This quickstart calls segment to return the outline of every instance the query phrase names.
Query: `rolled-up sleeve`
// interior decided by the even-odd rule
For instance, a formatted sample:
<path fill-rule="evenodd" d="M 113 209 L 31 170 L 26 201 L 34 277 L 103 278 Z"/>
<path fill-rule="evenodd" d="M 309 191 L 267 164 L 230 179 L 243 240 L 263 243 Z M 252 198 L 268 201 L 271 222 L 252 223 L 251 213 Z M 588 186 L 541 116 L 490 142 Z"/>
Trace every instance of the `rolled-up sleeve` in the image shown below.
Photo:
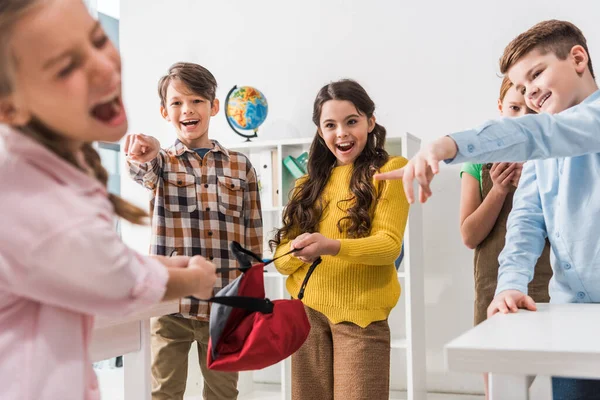
<path fill-rule="evenodd" d="M 120 239 L 114 230 L 112 222 L 109 218 L 98 217 L 93 220 L 82 221 L 49 235 L 31 250 L 30 254 L 23 255 L 26 261 L 20 264 L 27 267 L 19 273 L 10 274 L 11 292 L 42 302 L 89 314 L 106 315 L 125 315 L 148 307 L 161 301 L 164 295 L 168 278 L 168 270 L 157 259 L 142 255 L 127 247 Z"/>

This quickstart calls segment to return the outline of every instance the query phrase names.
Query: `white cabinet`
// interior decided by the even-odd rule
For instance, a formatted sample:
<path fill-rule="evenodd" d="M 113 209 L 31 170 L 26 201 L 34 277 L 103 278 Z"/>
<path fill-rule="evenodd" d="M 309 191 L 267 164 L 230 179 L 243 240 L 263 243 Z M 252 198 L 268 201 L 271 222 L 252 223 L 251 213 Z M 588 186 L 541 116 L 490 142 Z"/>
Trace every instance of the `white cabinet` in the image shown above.
<path fill-rule="evenodd" d="M 400 304 L 404 304 L 404 310 L 397 310 L 390 315 L 390 323 L 392 339 L 391 355 L 392 359 L 391 382 L 394 389 L 394 383 L 405 382 L 409 400 L 425 399 L 426 393 L 424 280 L 422 238 L 422 212 L 420 203 L 414 203 L 411 207 L 404 238 L 404 258 L 397 277 L 401 280 L 402 292 Z M 265 258 L 271 257 L 267 242 L 273 237 L 274 229 L 280 226 L 283 208 L 294 185 L 295 179 L 283 164 L 283 160 L 289 156 L 298 157 L 304 152 L 309 152 L 313 137 L 275 141 L 258 141 L 224 145 L 229 149 L 241 152 L 249 157 L 261 179 L 261 200 L 263 205 L 264 239 Z M 240 384 L 245 390 L 250 390 L 254 381 L 281 384 L 282 399 L 291 399 L 290 382 L 290 359 L 275 366 L 257 372 L 240 374 Z M 398 137 L 388 137 L 386 141 L 386 150 L 392 155 L 401 155 L 409 159 L 420 149 L 420 139 L 408 133 Z M 270 298 L 280 298 L 288 296 L 285 287 L 285 277 L 277 273 L 272 267 L 268 267 L 265 282 L 267 293 Z M 397 359 L 406 358 L 405 368 L 397 367 Z"/>

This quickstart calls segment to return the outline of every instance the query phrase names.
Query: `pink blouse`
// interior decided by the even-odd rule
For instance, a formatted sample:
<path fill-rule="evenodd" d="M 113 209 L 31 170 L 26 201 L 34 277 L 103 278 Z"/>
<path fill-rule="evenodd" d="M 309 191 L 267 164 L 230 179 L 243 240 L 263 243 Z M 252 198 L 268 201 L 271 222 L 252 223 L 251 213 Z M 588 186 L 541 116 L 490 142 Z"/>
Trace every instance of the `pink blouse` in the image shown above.
<path fill-rule="evenodd" d="M 92 315 L 122 315 L 146 308 L 160 301 L 165 292 L 168 273 L 161 263 L 149 257 L 140 255 L 123 244 L 114 230 L 114 213 L 105 189 L 98 181 L 77 169 L 39 144 L 20 133 L 0 124 L 0 262 L 0 399 L 39 400 L 86 400 L 99 399 L 98 383 L 89 358 L 89 349 L 94 320 Z"/>

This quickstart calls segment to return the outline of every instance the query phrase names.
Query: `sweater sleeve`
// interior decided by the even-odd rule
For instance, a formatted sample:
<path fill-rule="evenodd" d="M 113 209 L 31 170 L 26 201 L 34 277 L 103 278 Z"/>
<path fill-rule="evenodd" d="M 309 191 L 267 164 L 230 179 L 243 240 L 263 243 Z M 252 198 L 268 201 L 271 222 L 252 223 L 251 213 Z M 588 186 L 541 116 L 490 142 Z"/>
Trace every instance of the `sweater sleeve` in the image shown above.
<path fill-rule="evenodd" d="M 348 262 L 370 265 L 388 265 L 394 263 L 400 253 L 404 232 L 408 217 L 409 204 L 405 196 L 401 179 L 378 183 L 384 185 L 381 195 L 375 207 L 371 232 L 368 237 L 353 239 L 340 239 L 341 247 L 336 257 Z M 407 163 L 407 159 L 400 157 L 394 157 L 381 170 L 385 172 L 401 168 Z"/>
<path fill-rule="evenodd" d="M 305 263 L 300 260 L 296 258 L 291 254 L 289 254 L 275 261 L 274 264 L 277 271 L 284 275 L 290 275 L 302 267 Z M 289 251 L 289 244 L 292 240 L 286 239 L 281 242 L 279 246 L 278 246 L 274 255 L 275 258 Z"/>

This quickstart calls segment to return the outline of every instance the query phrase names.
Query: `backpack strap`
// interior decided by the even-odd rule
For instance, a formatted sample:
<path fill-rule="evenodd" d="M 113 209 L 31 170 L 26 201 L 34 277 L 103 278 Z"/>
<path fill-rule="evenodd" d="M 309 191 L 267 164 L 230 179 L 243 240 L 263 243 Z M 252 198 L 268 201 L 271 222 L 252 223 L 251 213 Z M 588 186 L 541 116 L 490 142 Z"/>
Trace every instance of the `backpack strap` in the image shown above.
<path fill-rule="evenodd" d="M 309 268 L 301 286 L 300 290 L 298 294 L 298 299 L 301 300 L 303 299 L 305 290 L 309 279 L 315 269 L 322 261 L 321 257 L 319 257 L 313 262 Z"/>
<path fill-rule="evenodd" d="M 298 251 L 302 250 L 302 248 L 294 249 L 291 250 L 286 253 L 267 261 L 262 260 L 259 256 L 252 252 L 244 248 L 237 242 L 233 241 L 230 245 L 230 249 L 234 254 L 238 260 L 241 265 L 242 261 L 249 266 L 235 267 L 227 267 L 217 268 L 216 272 L 220 274 L 233 270 L 238 270 L 242 272 L 245 272 L 252 267 L 248 259 L 244 260 L 239 259 L 244 255 L 254 259 L 259 263 L 263 263 L 265 266 L 277 260 L 278 259 Z M 173 250 L 170 255 L 171 256 L 177 255 L 177 251 Z"/>
<path fill-rule="evenodd" d="M 271 314 L 273 311 L 274 303 L 267 298 L 263 299 L 243 296 L 221 296 L 219 297 L 213 297 L 205 301 L 242 309 L 254 312 L 259 312 L 263 314 Z"/>

